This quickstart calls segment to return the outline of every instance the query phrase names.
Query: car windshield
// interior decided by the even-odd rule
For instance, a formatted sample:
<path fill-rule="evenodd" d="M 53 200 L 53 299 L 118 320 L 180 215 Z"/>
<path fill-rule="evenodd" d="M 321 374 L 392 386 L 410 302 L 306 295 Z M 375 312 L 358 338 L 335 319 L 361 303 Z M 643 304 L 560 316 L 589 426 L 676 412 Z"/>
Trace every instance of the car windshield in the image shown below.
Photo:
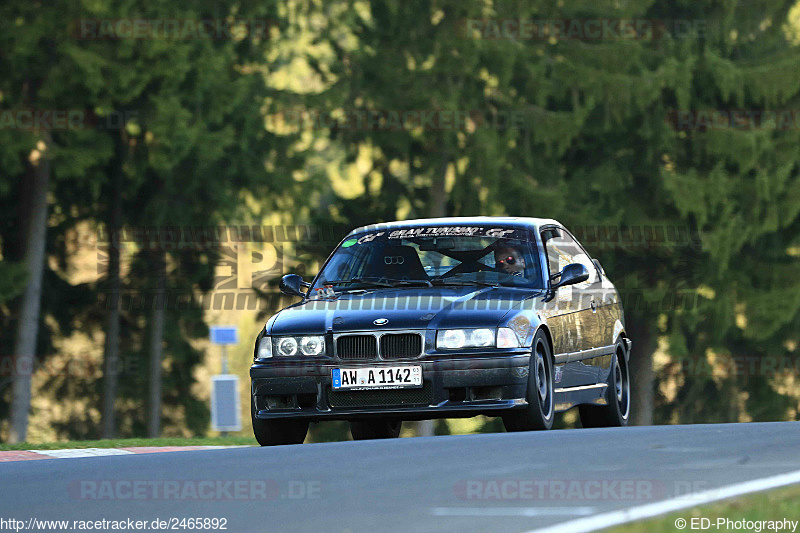
<path fill-rule="evenodd" d="M 542 288 L 541 271 L 535 244 L 527 230 L 514 228 L 467 226 L 422 227 L 396 228 L 363 232 L 348 237 L 332 255 L 315 281 L 310 294 L 320 294 L 332 287 L 334 291 L 358 290 L 387 287 L 420 286 L 497 286 L 535 288 Z"/>

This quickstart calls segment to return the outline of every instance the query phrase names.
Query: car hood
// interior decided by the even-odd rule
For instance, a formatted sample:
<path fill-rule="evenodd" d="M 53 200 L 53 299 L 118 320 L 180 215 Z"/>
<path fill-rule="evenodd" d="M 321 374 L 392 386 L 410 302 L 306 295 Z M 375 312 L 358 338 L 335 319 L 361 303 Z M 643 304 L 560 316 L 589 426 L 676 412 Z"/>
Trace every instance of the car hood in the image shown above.
<path fill-rule="evenodd" d="M 280 311 L 268 325 L 268 333 L 272 335 L 293 334 L 319 334 L 331 331 L 335 333 L 350 331 L 440 328 L 455 327 L 496 327 L 508 312 L 519 307 L 521 302 L 541 295 L 542 291 L 516 288 L 467 286 L 469 287 L 452 287 L 385 289 L 340 294 L 330 299 L 306 300 Z M 378 326 L 373 322 L 379 319 L 386 319 L 385 323 Z"/>

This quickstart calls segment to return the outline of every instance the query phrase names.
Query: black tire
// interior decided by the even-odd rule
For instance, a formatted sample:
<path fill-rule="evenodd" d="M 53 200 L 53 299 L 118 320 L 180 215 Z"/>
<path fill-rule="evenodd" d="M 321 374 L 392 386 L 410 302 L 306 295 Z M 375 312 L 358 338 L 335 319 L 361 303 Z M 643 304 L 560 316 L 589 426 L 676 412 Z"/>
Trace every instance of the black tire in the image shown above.
<path fill-rule="evenodd" d="M 539 330 L 533 340 L 531 351 L 531 356 L 527 391 L 526 396 L 528 404 L 525 409 L 513 411 L 503 416 L 503 422 L 507 431 L 517 431 L 548 430 L 552 428 L 554 417 L 554 388 L 553 373 L 554 365 L 551 348 L 544 332 Z"/>
<path fill-rule="evenodd" d="M 254 435 L 258 443 L 262 446 L 267 446 L 297 444 L 302 444 L 304 441 L 308 432 L 309 422 L 301 420 L 264 420 L 256 418 L 255 413 L 255 407 L 251 401 L 251 416 Z"/>
<path fill-rule="evenodd" d="M 383 439 L 392 438 L 398 438 L 400 434 L 402 423 L 400 420 L 380 419 L 368 420 L 354 420 L 350 421 L 350 429 L 353 440 Z"/>
<path fill-rule="evenodd" d="M 589 405 L 580 405 L 579 410 L 581 422 L 584 428 L 607 427 L 621 427 L 627 425 L 630 417 L 630 380 L 624 344 L 620 338 L 616 345 L 608 380 L 608 387 L 606 387 L 606 405 L 601 406 Z"/>

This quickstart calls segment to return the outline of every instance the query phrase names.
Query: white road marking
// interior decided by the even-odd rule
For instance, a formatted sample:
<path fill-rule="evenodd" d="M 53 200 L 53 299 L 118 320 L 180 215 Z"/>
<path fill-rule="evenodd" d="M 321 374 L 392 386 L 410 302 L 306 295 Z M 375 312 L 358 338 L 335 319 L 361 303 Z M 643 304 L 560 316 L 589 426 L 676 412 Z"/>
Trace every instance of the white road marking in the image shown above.
<path fill-rule="evenodd" d="M 84 449 L 71 449 L 49 450 L 31 450 L 31 452 L 56 458 L 79 458 L 104 456 L 125 455 L 134 454 L 134 452 L 111 448 L 88 448 Z"/>
<path fill-rule="evenodd" d="M 132 447 L 128 449 L 106 448 L 66 449 L 40 450 L 8 451 L 0 451 L 0 462 L 11 462 L 22 460 L 21 456 L 28 453 L 37 454 L 43 456 L 42 458 L 57 458 L 62 459 L 95 457 L 129 455 L 138 454 L 148 454 L 181 451 L 196 451 L 253 447 L 247 445 L 205 446 L 174 447 L 169 446 L 155 447 Z"/>
<path fill-rule="evenodd" d="M 550 508 L 542 507 L 435 507 L 430 510 L 431 514 L 438 516 L 488 516 L 493 517 L 516 516 L 530 517 L 541 516 L 584 516 L 592 514 L 596 510 L 591 507 L 554 507 Z"/>
<path fill-rule="evenodd" d="M 654 517 L 659 515 L 725 499 L 793 484 L 800 483 L 800 470 L 792 472 L 731 485 L 644 505 L 603 513 L 565 522 L 548 527 L 532 530 L 527 533 L 578 533 L 594 531 L 630 522 Z"/>

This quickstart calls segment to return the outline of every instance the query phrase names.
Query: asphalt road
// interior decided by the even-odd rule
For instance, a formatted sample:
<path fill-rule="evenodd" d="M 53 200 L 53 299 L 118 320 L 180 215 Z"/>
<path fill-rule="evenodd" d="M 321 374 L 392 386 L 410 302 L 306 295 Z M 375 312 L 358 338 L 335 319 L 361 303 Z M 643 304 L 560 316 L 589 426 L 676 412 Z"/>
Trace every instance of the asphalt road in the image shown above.
<path fill-rule="evenodd" d="M 585 429 L 330 443 L 268 448 L 246 448 L 124 456 L 0 463 L 0 518 L 71 520 L 145 520 L 198 517 L 227 519 L 227 531 L 330 531 L 334 532 L 525 531 L 607 511 L 629 507 L 763 477 L 800 470 L 800 422 Z"/>

